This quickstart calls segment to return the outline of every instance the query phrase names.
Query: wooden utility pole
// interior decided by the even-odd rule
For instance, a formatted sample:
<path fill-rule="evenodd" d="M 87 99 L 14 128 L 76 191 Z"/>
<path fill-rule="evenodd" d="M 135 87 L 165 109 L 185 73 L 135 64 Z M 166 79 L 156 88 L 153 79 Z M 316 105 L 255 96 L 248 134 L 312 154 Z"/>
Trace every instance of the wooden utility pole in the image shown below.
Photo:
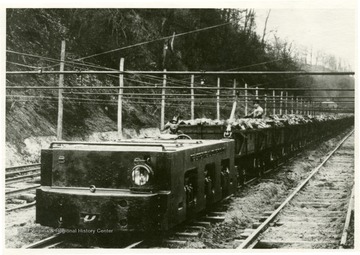
<path fill-rule="evenodd" d="M 310 104 L 310 115 L 314 115 L 313 109 L 314 111 L 313 107 L 313 103 L 311 99 Z"/>
<path fill-rule="evenodd" d="M 279 114 L 282 115 L 283 101 L 283 91 L 281 91 L 280 94 L 280 101 Z"/>
<path fill-rule="evenodd" d="M 165 115 L 165 96 L 167 77 L 165 73 L 163 76 L 163 83 L 161 104 L 161 122 L 160 127 L 162 131 L 164 129 Z M 164 69 L 164 72 L 166 72 L 166 69 Z"/>
<path fill-rule="evenodd" d="M 59 85 L 58 104 L 58 111 L 57 130 L 57 140 L 62 140 L 63 120 L 63 89 L 60 89 L 64 87 L 64 76 L 65 75 L 61 74 L 59 76 Z M 65 40 L 63 40 L 61 44 L 61 57 L 60 68 L 60 72 L 64 71 L 65 51 Z"/>
<path fill-rule="evenodd" d="M 265 94 L 264 97 L 264 114 L 266 117 L 267 113 L 267 94 Z"/>
<path fill-rule="evenodd" d="M 194 75 L 191 75 L 191 120 L 194 120 L 194 102 L 195 104 L 194 97 L 194 88 L 193 90 L 194 84 Z"/>
<path fill-rule="evenodd" d="M 236 102 L 236 97 L 237 99 L 236 94 L 236 79 L 234 79 L 233 88 L 234 88 L 233 93 L 234 98 L 234 102 Z"/>
<path fill-rule="evenodd" d="M 298 102 L 298 97 L 296 97 L 296 114 L 299 114 L 299 110 L 297 109 L 299 109 L 298 104 L 299 100 Z"/>
<path fill-rule="evenodd" d="M 230 120 L 232 121 L 236 119 L 235 112 L 236 112 L 237 100 L 238 97 L 236 91 L 236 79 L 234 79 L 233 90 L 233 95 L 234 97 L 233 104 L 229 119 Z"/>
<path fill-rule="evenodd" d="M 123 135 L 122 130 L 123 130 L 122 125 L 122 105 L 123 91 L 124 83 L 123 74 L 120 74 L 119 77 L 119 86 L 118 105 L 118 110 L 117 114 L 118 126 L 118 139 L 121 140 L 123 139 Z M 121 58 L 120 61 L 119 71 L 124 71 L 124 58 Z"/>
<path fill-rule="evenodd" d="M 276 97 L 275 90 L 273 90 L 273 91 L 273 115 L 276 115 L 276 98 L 275 95 Z"/>
<path fill-rule="evenodd" d="M 247 85 L 245 82 L 245 109 L 244 112 L 246 117 L 248 114 L 248 99 L 247 95 L 248 93 L 247 89 Z"/>
<path fill-rule="evenodd" d="M 218 77 L 217 80 L 217 88 L 218 86 L 217 95 L 217 120 L 220 120 L 220 77 Z"/>

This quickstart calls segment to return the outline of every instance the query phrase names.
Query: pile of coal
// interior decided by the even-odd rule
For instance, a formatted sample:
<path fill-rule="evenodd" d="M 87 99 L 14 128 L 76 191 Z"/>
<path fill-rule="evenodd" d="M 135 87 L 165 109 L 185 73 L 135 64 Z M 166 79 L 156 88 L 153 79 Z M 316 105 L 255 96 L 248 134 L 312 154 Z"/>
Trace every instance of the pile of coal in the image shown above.
<path fill-rule="evenodd" d="M 243 130 L 252 129 L 260 129 L 274 127 L 282 127 L 301 124 L 321 122 L 331 120 L 335 120 L 344 117 L 340 115 L 316 115 L 318 116 L 310 115 L 288 114 L 286 115 L 271 115 L 261 119 L 251 118 L 241 118 L 229 120 L 214 120 L 207 118 L 199 118 L 192 120 L 180 120 L 179 123 L 181 125 L 207 125 L 211 126 L 218 125 L 231 126 L 231 127 Z"/>

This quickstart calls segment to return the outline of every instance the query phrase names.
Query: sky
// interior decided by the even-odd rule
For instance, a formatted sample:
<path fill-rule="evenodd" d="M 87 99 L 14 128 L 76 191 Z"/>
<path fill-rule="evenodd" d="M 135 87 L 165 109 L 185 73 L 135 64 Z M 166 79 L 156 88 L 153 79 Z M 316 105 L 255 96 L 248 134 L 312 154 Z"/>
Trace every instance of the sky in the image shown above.
<path fill-rule="evenodd" d="M 356 27 L 356 10 L 352 9 L 295 9 L 271 9 L 267 25 L 267 31 L 276 30 L 277 36 L 289 42 L 292 42 L 299 47 L 304 46 L 310 50 L 312 48 L 314 52 L 321 50 L 342 59 L 354 68 L 356 57 L 356 38 L 357 34 Z M 270 9 L 255 9 L 256 17 L 257 32 L 262 35 L 267 14 Z M 274 36 L 271 34 L 266 37 L 267 40 L 273 40 Z"/>

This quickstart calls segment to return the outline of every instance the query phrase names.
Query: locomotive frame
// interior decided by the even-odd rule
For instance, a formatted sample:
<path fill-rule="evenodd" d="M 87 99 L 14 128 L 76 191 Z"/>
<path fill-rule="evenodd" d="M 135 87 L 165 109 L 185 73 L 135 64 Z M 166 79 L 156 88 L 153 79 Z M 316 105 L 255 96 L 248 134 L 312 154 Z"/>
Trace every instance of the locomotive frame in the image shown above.
<path fill-rule="evenodd" d="M 230 140 L 177 140 L 173 141 L 151 140 L 131 140 L 117 143 L 56 142 L 51 144 L 50 148 L 42 151 L 41 178 L 41 187 L 37 189 L 36 222 L 46 226 L 70 228 L 82 228 L 91 229 L 104 228 L 116 231 L 135 231 L 143 232 L 166 231 L 197 214 L 230 194 L 234 193 L 237 187 L 237 181 L 234 163 L 234 141 Z M 141 171 L 147 174 L 147 179 L 140 180 Z"/>

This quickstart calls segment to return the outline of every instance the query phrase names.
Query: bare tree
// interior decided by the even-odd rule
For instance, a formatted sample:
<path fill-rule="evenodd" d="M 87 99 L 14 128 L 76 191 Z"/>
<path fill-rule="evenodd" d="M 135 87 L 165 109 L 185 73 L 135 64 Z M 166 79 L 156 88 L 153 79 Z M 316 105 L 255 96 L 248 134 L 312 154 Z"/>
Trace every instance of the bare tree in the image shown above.
<path fill-rule="evenodd" d="M 263 33 L 261 42 L 264 46 L 264 41 L 266 34 L 267 24 L 268 20 L 271 10 L 272 9 L 269 9 L 265 22 Z"/>

